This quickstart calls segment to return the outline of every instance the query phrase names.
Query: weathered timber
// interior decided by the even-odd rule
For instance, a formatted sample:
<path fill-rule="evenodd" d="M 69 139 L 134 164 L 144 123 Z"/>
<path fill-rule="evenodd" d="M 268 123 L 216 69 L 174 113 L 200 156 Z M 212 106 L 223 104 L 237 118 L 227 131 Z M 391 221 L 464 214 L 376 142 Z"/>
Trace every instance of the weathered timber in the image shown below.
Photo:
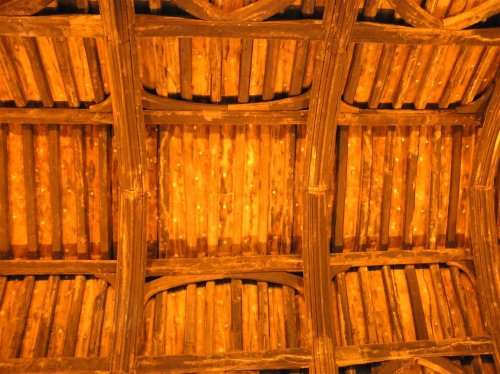
<path fill-rule="evenodd" d="M 85 15 L 58 15 L 30 17 L 14 16 L 0 16 L 0 35 L 20 36 L 31 37 L 77 37 L 100 38 L 104 36 L 102 23 L 100 15 Z"/>
<path fill-rule="evenodd" d="M 495 348 L 495 364 L 500 368 L 500 311 L 498 307 L 500 303 L 500 255 L 497 238 L 498 238 L 495 214 L 495 179 L 497 175 L 500 156 L 499 140 L 500 132 L 500 84 L 497 78 L 495 89 L 487 109 L 484 123 L 474 158 L 471 180 L 471 188 L 470 203 L 472 215 L 471 219 L 474 223 L 471 227 L 474 262 L 477 274 L 478 290 L 486 325 L 492 335 Z"/>
<path fill-rule="evenodd" d="M 60 133 L 59 125 L 49 125 L 48 131 L 49 143 L 49 163 L 50 177 L 49 181 L 50 185 L 50 194 L 52 226 L 52 257 L 55 259 L 59 259 L 63 257 L 62 228 L 62 218 L 61 183 L 61 168 L 60 141 L 59 137 Z"/>
<path fill-rule="evenodd" d="M 421 28 L 440 28 L 444 25 L 441 20 L 435 17 L 424 9 L 418 4 L 410 0 L 400 0 L 396 1 L 392 0 L 388 0 L 388 2 L 403 19 L 408 23 L 413 26 Z"/>
<path fill-rule="evenodd" d="M 21 0 L 5 0 L 0 3 L 0 14 L 5 16 L 12 15 L 18 15 L 27 16 L 32 15 L 39 12 L 49 5 L 51 1 L 49 0 L 32 0 L 28 2 Z"/>
<path fill-rule="evenodd" d="M 483 45 L 496 46 L 500 41 L 500 28 L 494 28 L 473 29 L 465 30 L 451 30 L 435 28 L 415 28 L 396 25 L 382 24 L 367 22 L 357 22 L 353 28 L 352 37 L 351 42 L 397 43 L 395 44 L 419 44 L 448 45 L 452 44 L 459 45 Z"/>
<path fill-rule="evenodd" d="M 52 124 L 56 123 L 61 124 L 65 124 L 82 125 L 80 124 L 93 125 L 110 124 L 114 121 L 111 113 L 95 113 L 85 109 L 72 109 L 50 108 L 0 108 L 0 117 L 4 122 L 11 123 L 21 123 Z"/>
<path fill-rule="evenodd" d="M 212 111 L 208 110 L 194 111 L 184 111 L 170 110 L 166 111 L 144 110 L 145 121 L 147 125 L 168 125 L 189 124 L 193 123 L 202 124 L 220 124 L 235 125 L 252 124 L 260 126 L 287 125 L 298 125 L 307 123 L 307 110 L 300 110 L 254 111 L 253 110 L 237 112 L 229 111 Z"/>
<path fill-rule="evenodd" d="M 260 22 L 226 21 L 222 22 L 182 19 L 173 17 L 169 17 L 148 15 L 136 15 L 136 33 L 137 37 L 163 36 L 172 36 L 183 37 L 194 36 L 240 38 L 284 39 L 294 39 L 317 40 L 322 39 L 324 35 L 324 30 L 321 21 L 313 20 L 275 21 Z"/>
<path fill-rule="evenodd" d="M 8 150 L 7 146 L 8 132 L 8 126 L 4 124 L 0 124 L 0 259 L 4 260 L 10 257 L 10 238 L 9 219 L 8 215 L 9 213 L 8 206 L 9 208 L 8 195 Z"/>
<path fill-rule="evenodd" d="M 359 346 L 336 347 L 335 352 L 336 360 L 339 366 L 343 366 L 358 365 L 391 360 L 402 360 L 420 357 L 461 356 L 471 356 L 492 354 L 493 350 L 493 345 L 489 337 L 472 337 L 468 338 L 458 338 L 439 340 L 434 341 L 428 340 L 409 342 L 378 344 L 370 344 Z"/>
<path fill-rule="evenodd" d="M 348 69 L 348 44 L 355 18 L 357 6 L 346 1 L 335 1 L 327 4 L 324 17 L 324 22 L 327 29 L 325 41 L 319 48 L 314 75 L 314 82 L 311 97 L 310 112 L 308 120 L 304 167 L 306 171 L 303 178 L 303 211 L 304 219 L 303 238 L 304 278 L 306 303 L 312 328 L 313 361 L 310 368 L 311 373 L 331 374 L 337 372 L 333 350 L 335 342 L 335 333 L 333 329 L 333 322 L 331 296 L 331 280 L 328 260 L 330 248 L 327 238 L 327 228 L 332 220 L 327 208 L 330 189 L 333 181 L 333 159 L 336 134 L 336 126 L 343 86 Z"/>
<path fill-rule="evenodd" d="M 206 355 L 176 355 L 160 357 L 139 357 L 136 369 L 136 373 L 190 373 L 194 371 L 207 372 L 216 372 L 232 370 L 242 371 L 243 370 L 268 370 L 299 369 L 308 367 L 311 360 L 311 353 L 309 349 L 290 348 L 292 349 L 270 351 L 252 352 L 239 352 L 221 353 Z"/>
<path fill-rule="evenodd" d="M 116 261 L 110 260 L 37 260 L 6 260 L 0 262 L 0 275 L 35 275 L 90 274 L 95 274 L 114 273 L 116 270 Z"/>
<path fill-rule="evenodd" d="M 147 260 L 146 271 L 146 276 L 168 276 L 218 274 L 233 274 L 263 272 L 283 272 L 298 273 L 302 272 L 303 261 L 300 255 L 270 255 L 266 256 L 241 256 L 219 257 L 189 258 L 177 258 L 154 260 Z M 369 266 L 384 266 L 413 264 L 417 265 L 439 263 L 445 264 L 451 261 L 472 261 L 472 255 L 468 249 L 455 248 L 451 249 L 398 251 L 391 251 L 351 252 L 330 254 L 330 266 L 342 266 L 346 265 L 350 267 Z M 106 274 L 116 272 L 116 261 L 111 260 L 5 260 L 0 262 L 0 275 L 25 275 Z"/>
<path fill-rule="evenodd" d="M 62 373 L 79 373 L 83 374 L 92 373 L 101 373 L 106 371 L 109 367 L 109 359 L 102 357 L 83 358 L 79 357 L 62 357 L 54 358 L 17 358 L 2 360 L 0 360 L 0 371 L 7 373 L 21 373 L 25 374 L 32 373 L 49 373 L 53 372 Z"/>
<path fill-rule="evenodd" d="M 28 258 L 33 259 L 37 258 L 39 255 L 38 246 L 39 242 L 37 216 L 36 199 L 35 162 L 33 125 L 29 124 L 24 124 L 22 128 L 23 157 L 24 165 L 24 181 L 25 189 L 26 211 L 28 246 Z"/>
<path fill-rule="evenodd" d="M 139 347 L 142 325 L 145 256 L 146 252 L 146 207 L 145 178 L 146 162 L 144 117 L 142 111 L 141 87 L 137 61 L 137 48 L 133 34 L 134 16 L 133 1 L 106 0 L 99 3 L 106 38 L 110 69 L 109 76 L 116 136 L 118 147 L 118 172 L 119 192 L 118 203 L 119 207 L 118 228 L 119 233 L 116 280 L 116 300 L 114 334 L 112 341 L 111 372 L 128 372 L 132 369 Z"/>
<path fill-rule="evenodd" d="M 201 124 L 223 123 L 228 124 L 252 124 L 266 126 L 307 124 L 308 110 L 294 110 L 254 109 L 250 107 L 241 111 L 231 110 L 220 110 L 216 107 L 210 108 L 210 104 L 205 104 L 204 108 L 200 110 L 144 110 L 144 121 L 147 126 L 190 124 L 194 123 Z M 472 113 L 458 112 L 454 110 L 423 110 L 419 111 L 382 109 L 360 109 L 342 104 L 338 117 L 339 121 L 338 126 L 424 126 L 447 125 L 480 126 L 483 117 L 482 113 Z M 111 125 L 113 121 L 112 112 L 97 112 L 85 109 L 39 108 L 0 108 L 0 117 L 4 122 L 13 123 L 60 124 L 83 125 L 89 126 L 96 125 Z"/>

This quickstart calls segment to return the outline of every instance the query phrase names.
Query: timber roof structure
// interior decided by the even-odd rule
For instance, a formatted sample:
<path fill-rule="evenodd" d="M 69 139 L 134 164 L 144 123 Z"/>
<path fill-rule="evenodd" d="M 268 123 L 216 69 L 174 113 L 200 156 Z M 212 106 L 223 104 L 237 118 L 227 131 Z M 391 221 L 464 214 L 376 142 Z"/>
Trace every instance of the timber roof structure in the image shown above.
<path fill-rule="evenodd" d="M 500 373 L 500 270 L 499 233 L 500 81 L 500 0 L 0 0 L 0 373 L 317 373 Z"/>

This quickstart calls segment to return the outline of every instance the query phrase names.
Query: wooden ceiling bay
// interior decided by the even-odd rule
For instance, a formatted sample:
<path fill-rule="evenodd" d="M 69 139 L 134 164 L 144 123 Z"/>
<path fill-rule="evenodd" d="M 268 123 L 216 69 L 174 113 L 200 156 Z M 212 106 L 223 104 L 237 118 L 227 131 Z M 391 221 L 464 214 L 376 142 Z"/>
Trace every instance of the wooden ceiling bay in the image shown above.
<path fill-rule="evenodd" d="M 316 0 L 166 0 L 34 1 L 0 0 L 0 275 L 0 372 L 48 372 L 289 373 L 382 372 L 493 373 L 499 369 L 498 301 L 499 295 L 497 150 L 499 93 L 495 85 L 499 63 L 498 2 L 489 0 L 378 1 Z"/>

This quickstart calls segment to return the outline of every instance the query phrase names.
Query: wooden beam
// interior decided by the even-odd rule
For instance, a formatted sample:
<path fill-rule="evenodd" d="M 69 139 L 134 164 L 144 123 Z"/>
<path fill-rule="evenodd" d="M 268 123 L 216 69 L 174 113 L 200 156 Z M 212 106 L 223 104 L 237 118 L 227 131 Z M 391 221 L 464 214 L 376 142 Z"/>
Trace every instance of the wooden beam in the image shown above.
<path fill-rule="evenodd" d="M 496 224 L 495 199 L 495 180 L 497 176 L 500 157 L 499 141 L 500 137 L 500 81 L 497 77 L 495 89 L 487 108 L 483 127 L 474 156 L 471 180 L 470 204 L 472 215 L 471 219 L 474 223 L 471 228 L 474 262 L 477 274 L 477 281 L 479 296 L 486 325 L 492 336 L 495 348 L 495 364 L 500 368 L 500 311 L 499 307 L 500 303 L 500 253 L 498 243 L 498 228 Z"/>
<path fill-rule="evenodd" d="M 100 15 L 77 14 L 77 15 L 65 15 L 43 16 L 30 17 L 16 16 L 0 16 L 0 35 L 33 37 L 77 37 L 100 38 L 104 36 L 103 28 Z"/>
<path fill-rule="evenodd" d="M 7 260 L 3 261 L 0 261 L 0 275 L 51 275 L 74 274 L 98 274 L 115 273 L 116 269 L 116 261 L 110 260 Z"/>
<path fill-rule="evenodd" d="M 228 274 L 266 272 L 284 272 L 299 273 L 303 271 L 303 261 L 300 255 L 269 255 L 267 256 L 237 256 L 193 258 L 176 258 L 156 260 L 148 260 L 146 266 L 146 276 L 168 276 L 218 274 Z M 434 264 L 472 260 L 472 254 L 469 249 L 456 248 L 452 249 L 429 250 L 353 252 L 330 254 L 329 266 L 343 266 L 347 265 L 351 267 L 370 266 L 382 266 Z M 75 274 L 112 274 L 116 272 L 116 260 L 2 260 L 0 264 L 0 276 L 15 275 L 52 275 Z"/>
<path fill-rule="evenodd" d="M 334 152 L 337 118 L 346 75 L 348 71 L 348 49 L 352 27 L 357 13 L 356 1 L 338 0 L 330 0 L 326 5 L 324 20 L 326 31 L 325 41 L 319 46 L 313 81 L 310 110 L 307 126 L 306 155 L 304 161 L 303 199 L 304 225 L 303 240 L 304 278 L 306 303 L 312 327 L 313 360 L 310 369 L 311 374 L 330 374 L 338 372 L 333 353 L 335 341 L 331 296 L 331 276 L 329 262 L 330 245 L 327 237 L 328 227 L 332 221 L 331 212 L 328 208 L 331 187 L 333 184 Z"/>
<path fill-rule="evenodd" d="M 402 360 L 416 358 L 448 356 L 472 356 L 493 354 L 493 345 L 489 337 L 471 337 L 469 338 L 454 338 L 434 341 L 428 340 L 424 340 L 409 342 L 377 344 L 370 344 L 358 346 L 351 346 L 339 347 L 335 349 L 335 357 L 339 366 L 344 366 L 359 365 L 392 360 Z"/>
<path fill-rule="evenodd" d="M 25 374 L 32 373 L 83 373 L 102 373 L 108 371 L 109 367 L 109 359 L 102 357 L 77 358 L 75 357 L 59 357 L 57 358 L 19 358 L 5 359 L 0 361 L 0 372 L 5 373 L 21 373 Z"/>
<path fill-rule="evenodd" d="M 324 35 L 324 29 L 321 21 L 315 20 L 271 21 L 262 22 L 228 21 L 209 21 L 185 19 L 185 18 L 145 15 L 136 15 L 136 33 L 137 37 L 193 37 L 197 36 L 214 37 L 237 38 L 288 39 L 294 39 L 317 40 L 322 39 Z"/>
<path fill-rule="evenodd" d="M 358 22 L 354 25 L 351 42 L 355 42 L 408 44 L 447 45 L 453 44 L 458 45 L 474 45 L 497 46 L 500 42 L 500 28 L 493 28 L 462 30 L 451 30 L 436 28 L 417 28 L 395 25 L 366 22 Z"/>
<path fill-rule="evenodd" d="M 275 370 L 298 369 L 306 368 L 310 365 L 311 357 L 310 349 L 291 348 L 285 350 L 250 352 L 232 352 L 201 355 L 177 355 L 157 357 L 139 357 L 135 373 L 181 373 L 204 372 L 238 371 L 255 370 Z"/>
<path fill-rule="evenodd" d="M 5 123 L 18 123 L 29 124 L 33 123 L 38 124 L 69 124 L 80 125 L 85 124 L 92 125 L 111 124 L 113 121 L 112 113 L 99 113 L 91 112 L 86 109 L 70 109 L 48 108 L 0 108 L 0 119 Z"/>
<path fill-rule="evenodd" d="M 116 285 L 116 307 L 114 317 L 115 322 L 111 353 L 111 372 L 127 372 L 132 371 L 138 349 L 143 326 L 142 322 L 146 245 L 146 212 L 147 196 L 145 190 L 146 165 L 145 128 L 142 107 L 142 85 L 139 78 L 137 50 L 133 32 L 134 22 L 134 5 L 132 0 L 104 0 L 99 3 L 107 44 L 110 88 L 113 108 L 114 129 L 118 147 L 118 238 Z"/>
<path fill-rule="evenodd" d="M 246 110 L 242 111 L 222 110 L 199 110 L 195 111 L 183 110 L 143 110 L 146 126 L 164 125 L 201 124 L 251 124 L 267 126 L 278 125 L 306 125 L 308 117 L 308 110 Z M 359 109 L 354 113 L 351 109 L 341 108 L 338 118 L 338 126 L 394 126 L 398 127 L 415 126 L 457 125 L 470 126 L 479 126 L 482 122 L 483 113 L 459 113 L 453 110 L 397 110 L 389 109 L 385 110 Z M 41 124 L 108 125 L 113 123 L 112 112 L 96 112 L 85 109 L 37 108 L 0 108 L 0 118 L 2 122 L 7 123 Z"/>
<path fill-rule="evenodd" d="M 244 125 L 251 124 L 267 126 L 282 125 L 290 125 L 305 124 L 307 121 L 307 110 L 283 111 L 240 111 L 236 112 L 232 111 L 176 111 L 174 110 L 164 111 L 144 110 L 145 121 L 147 125 L 161 125 L 198 124 L 217 124 Z"/>

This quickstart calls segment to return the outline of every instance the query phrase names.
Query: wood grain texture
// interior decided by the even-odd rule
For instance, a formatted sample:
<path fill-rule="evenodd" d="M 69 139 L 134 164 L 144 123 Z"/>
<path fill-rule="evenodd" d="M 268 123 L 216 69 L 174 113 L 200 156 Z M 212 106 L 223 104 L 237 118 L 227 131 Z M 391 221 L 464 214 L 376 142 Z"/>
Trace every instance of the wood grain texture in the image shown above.
<path fill-rule="evenodd" d="M 118 147 L 119 213 L 119 240 L 118 240 L 116 301 L 114 335 L 112 343 L 111 372 L 127 372 L 132 369 L 139 346 L 142 324 L 142 304 L 144 284 L 144 273 L 146 250 L 146 208 L 145 175 L 146 165 L 144 117 L 142 113 L 141 92 L 138 70 L 136 44 L 131 30 L 134 20 L 133 3 L 111 0 L 100 2 L 100 9 L 107 41 L 107 48 L 110 65 L 109 75 L 114 118 Z"/>
<path fill-rule="evenodd" d="M 497 79 L 495 90 L 488 106 L 482 132 L 474 158 L 471 185 L 470 201 L 472 214 L 472 218 L 477 224 L 471 226 L 474 261 L 477 273 L 479 294 L 487 327 L 492 334 L 495 348 L 495 358 L 496 366 L 500 365 L 500 321 L 499 310 L 495 306 L 500 304 L 500 257 L 497 239 L 497 228 L 495 222 L 495 186 L 494 182 L 500 157 L 500 149 L 498 145 L 498 139 L 500 132 L 500 86 Z"/>

